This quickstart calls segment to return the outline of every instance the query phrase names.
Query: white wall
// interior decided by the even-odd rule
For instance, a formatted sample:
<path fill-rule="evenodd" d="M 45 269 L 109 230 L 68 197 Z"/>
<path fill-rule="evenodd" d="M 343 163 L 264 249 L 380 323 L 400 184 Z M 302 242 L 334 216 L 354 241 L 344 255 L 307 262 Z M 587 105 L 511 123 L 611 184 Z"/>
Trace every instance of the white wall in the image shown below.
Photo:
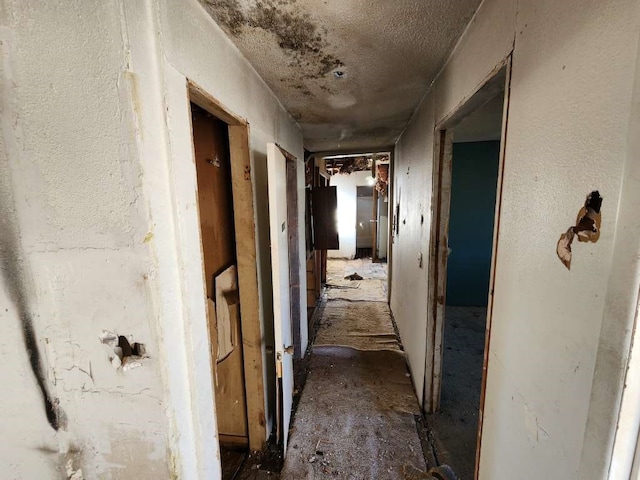
<path fill-rule="evenodd" d="M 338 210 L 338 218 L 339 250 L 328 250 L 328 258 L 345 258 L 354 259 L 356 252 L 357 189 L 358 186 L 371 186 L 366 179 L 371 178 L 371 172 L 367 171 L 357 171 L 350 174 L 345 174 L 333 175 L 330 180 L 330 186 L 337 186 Z"/>
<path fill-rule="evenodd" d="M 195 179 L 185 78 L 192 79 L 236 114 L 247 118 L 251 125 L 252 175 L 257 207 L 259 279 L 263 325 L 271 324 L 271 297 L 266 200 L 266 142 L 276 142 L 302 160 L 302 138 L 298 127 L 257 74 L 195 0 L 165 0 L 88 2 L 69 0 L 62 9 L 52 2 L 7 0 L 0 4 L 2 138 L 0 194 L 2 285 L 0 292 L 0 380 L 7 390 L 0 398 L 1 465 L 3 478 L 56 478 L 66 473 L 67 460 L 87 478 L 137 478 L 141 473 L 156 478 L 220 478 L 195 192 Z M 118 371 L 108 362 L 109 349 L 98 340 L 103 329 L 132 336 L 147 346 L 149 354 L 142 367 L 126 372 Z M 30 366 L 20 317 L 32 318 L 46 390 L 57 400 L 66 420 L 57 432 L 47 423 L 43 401 Z M 306 285 L 301 285 L 302 307 L 306 312 Z M 266 343 L 272 333 L 265 327 Z M 301 279 L 307 278 L 301 264 Z"/>
<path fill-rule="evenodd" d="M 418 268 L 418 254 L 428 255 L 431 197 L 434 126 L 467 100 L 494 69 L 513 49 L 513 66 L 495 286 L 495 297 L 480 470 L 480 479 L 605 478 L 621 385 L 621 376 L 638 287 L 638 216 L 618 217 L 627 200 L 620 194 L 628 147 L 631 100 L 639 33 L 637 1 L 544 1 L 485 0 L 396 146 L 395 201 L 400 203 L 400 232 L 393 245 L 393 277 L 391 304 L 404 343 L 418 394 L 423 392 L 427 312 L 427 270 Z M 571 272 L 566 270 L 554 254 L 559 235 L 571 225 L 587 194 L 597 188 L 604 198 L 602 232 L 598 244 L 576 244 Z"/>
<path fill-rule="evenodd" d="M 590 405 L 590 411 L 582 457 L 581 474 L 586 477 L 599 464 L 606 463 L 607 459 L 598 441 L 600 436 L 609 434 L 611 425 L 620 415 L 616 434 L 614 456 L 610 469 L 610 478 L 628 478 L 632 463 L 636 463 L 636 471 L 640 463 L 640 457 L 635 455 L 639 440 L 640 418 L 640 331 L 637 327 L 640 311 L 640 295 L 629 297 L 628 290 L 633 289 L 640 294 L 640 267 L 637 254 L 640 235 L 640 224 L 635 213 L 640 202 L 640 137 L 637 133 L 640 131 L 640 47 L 637 52 L 635 81 L 631 106 L 631 115 L 628 125 L 627 154 L 625 160 L 617 228 L 619 232 L 616 236 L 600 337 Z M 633 332 L 633 353 L 629 359 L 627 346 L 631 339 L 630 317 L 635 317 L 636 327 Z M 624 377 L 625 384 L 625 397 L 620 409 L 609 407 L 620 402 L 620 387 Z"/>

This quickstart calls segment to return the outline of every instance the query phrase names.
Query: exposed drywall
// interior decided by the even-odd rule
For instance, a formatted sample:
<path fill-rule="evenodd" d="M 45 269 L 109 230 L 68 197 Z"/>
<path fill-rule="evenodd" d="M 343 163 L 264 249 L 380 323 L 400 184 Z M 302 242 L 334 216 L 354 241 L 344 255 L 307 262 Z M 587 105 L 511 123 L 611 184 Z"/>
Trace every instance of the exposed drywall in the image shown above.
<path fill-rule="evenodd" d="M 350 174 L 343 174 L 333 175 L 330 180 L 330 186 L 337 186 L 338 208 L 337 216 L 338 224 L 339 244 L 340 250 L 328 250 L 328 258 L 354 258 L 356 253 L 357 190 L 357 187 L 370 185 L 367 178 L 371 178 L 371 172 L 367 171 L 358 171 Z"/>
<path fill-rule="evenodd" d="M 597 361 L 602 368 L 594 378 L 599 341 L 609 352 L 624 348 L 624 343 L 601 341 L 601 330 L 608 324 L 613 304 L 630 305 L 638 290 L 632 281 L 622 285 L 611 270 L 615 236 L 624 226 L 617 223 L 620 191 L 627 150 L 632 89 L 639 33 L 637 1 L 517 2 L 510 0 L 485 0 L 396 146 L 394 200 L 399 206 L 399 230 L 393 246 L 393 278 L 391 305 L 403 340 L 418 393 L 422 392 L 427 306 L 427 272 L 418 267 L 416 258 L 427 250 L 430 217 L 434 127 L 473 94 L 478 87 L 513 48 L 513 67 L 496 272 L 488 378 L 479 479 L 538 478 L 551 475 L 555 478 L 606 478 L 608 448 L 615 425 L 609 413 L 604 424 L 596 420 L 613 406 L 597 391 L 620 391 L 621 383 L 606 383 L 610 375 L 620 379 L 620 362 Z M 599 243 L 579 245 L 586 250 L 568 272 L 554 254 L 558 234 L 575 220 L 575 209 L 592 190 L 599 190 L 604 199 Z M 626 307 L 612 337 L 619 341 L 632 319 Z M 620 250 L 638 255 L 637 244 Z M 615 286 L 615 303 L 607 297 Z M 582 447 L 592 446 L 585 455 Z"/>
<path fill-rule="evenodd" d="M 448 244 L 450 251 L 447 261 L 446 292 L 446 304 L 454 306 L 487 306 L 493 238 L 493 231 L 500 145 L 499 141 L 482 142 L 454 143 L 453 152 Z"/>
<path fill-rule="evenodd" d="M 220 478 L 200 247 L 186 77 L 196 82 L 233 112 L 251 122 L 252 176 L 257 208 L 266 204 L 265 144 L 272 140 L 303 159 L 301 131 L 262 80 L 197 1 L 151 0 L 140 2 L 109 1 L 98 4 L 69 0 L 63 9 L 49 3 L 7 0 L 0 6 L 2 62 L 2 137 L 0 197 L 2 217 L 2 287 L 0 291 L 0 380 L 9 389 L 0 399 L 0 429 L 5 435 L 0 454 L 6 478 L 77 478 L 80 471 L 85 478 L 134 478 L 142 473 L 155 478 Z M 267 212 L 258 210 L 255 217 L 258 229 L 262 322 L 271 325 Z M 101 342 L 102 331 L 114 332 L 145 344 L 146 350 L 138 368 L 115 368 L 114 347 Z M 47 420 L 47 397 L 53 405 L 57 418 Z M 28 350 L 32 337 L 38 349 L 39 363 Z M 26 318 L 30 318 L 34 333 L 23 333 Z M 264 427 L 269 428 L 273 419 L 266 413 Z M 264 411 L 272 411 L 274 399 L 269 399 Z M 302 311 L 306 311 L 305 295 L 301 295 Z M 304 225 L 303 201 L 299 224 Z"/>

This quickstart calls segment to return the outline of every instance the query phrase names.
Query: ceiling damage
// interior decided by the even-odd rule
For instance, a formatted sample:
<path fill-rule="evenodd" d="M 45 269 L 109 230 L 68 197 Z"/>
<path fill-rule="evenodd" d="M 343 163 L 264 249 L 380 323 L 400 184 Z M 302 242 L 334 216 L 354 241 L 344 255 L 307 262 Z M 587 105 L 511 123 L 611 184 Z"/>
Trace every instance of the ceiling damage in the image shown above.
<path fill-rule="evenodd" d="M 406 125 L 412 113 L 441 67 L 481 0 L 397 0 L 390 2 L 367 0 L 199 0 L 210 15 L 224 30 L 261 75 L 302 128 L 306 148 L 313 152 L 385 147 L 393 144 Z"/>
<path fill-rule="evenodd" d="M 388 163 L 390 159 L 390 155 L 387 153 L 375 153 L 377 154 L 357 155 L 344 155 L 327 157 L 323 158 L 326 170 L 329 175 L 344 174 L 350 174 L 354 172 L 361 171 L 372 170 L 372 166 L 374 162 L 378 164 L 382 162 Z"/>

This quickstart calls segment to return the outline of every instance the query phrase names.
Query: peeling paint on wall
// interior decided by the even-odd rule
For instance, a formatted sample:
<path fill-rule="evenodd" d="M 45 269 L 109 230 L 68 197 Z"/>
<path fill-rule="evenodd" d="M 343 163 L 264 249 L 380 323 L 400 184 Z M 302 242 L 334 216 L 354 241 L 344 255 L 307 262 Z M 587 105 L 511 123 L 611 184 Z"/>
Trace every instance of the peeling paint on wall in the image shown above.
<path fill-rule="evenodd" d="M 597 190 L 590 193 L 587 197 L 584 205 L 580 210 L 578 214 L 575 226 L 571 226 L 566 232 L 561 235 L 558 241 L 556 251 L 559 258 L 564 265 L 570 270 L 572 258 L 572 251 L 571 247 L 575 236 L 578 236 L 578 241 L 596 243 L 600 236 L 601 212 L 602 198 Z"/>

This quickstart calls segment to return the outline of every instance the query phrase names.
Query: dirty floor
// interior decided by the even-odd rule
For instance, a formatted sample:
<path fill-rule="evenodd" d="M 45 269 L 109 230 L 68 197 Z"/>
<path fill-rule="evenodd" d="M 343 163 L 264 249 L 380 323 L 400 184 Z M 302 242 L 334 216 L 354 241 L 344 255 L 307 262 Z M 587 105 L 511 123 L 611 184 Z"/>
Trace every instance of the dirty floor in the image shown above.
<path fill-rule="evenodd" d="M 478 307 L 458 307 L 446 306 L 443 366 L 443 375 L 440 412 L 427 416 L 427 422 L 435 441 L 435 452 L 439 463 L 449 464 L 461 480 L 474 479 L 476 447 L 485 335 L 486 308 Z"/>
<path fill-rule="evenodd" d="M 363 260 L 348 261 L 332 260 L 328 266 L 328 289 L 317 336 L 312 349 L 308 375 L 291 430 L 288 452 L 281 475 L 281 479 L 392 479 L 419 478 L 427 468 L 416 424 L 420 411 L 407 370 L 404 355 L 396 338 L 386 298 L 386 265 Z M 363 280 L 345 281 L 344 277 L 354 273 L 360 274 Z"/>
<path fill-rule="evenodd" d="M 234 480 L 363 479 L 394 479 L 412 480 L 441 478 L 466 480 L 473 478 L 486 310 L 481 308 L 447 307 L 445 327 L 445 347 L 441 412 L 423 418 L 414 393 L 401 344 L 397 338 L 387 302 L 387 264 L 375 264 L 367 259 L 353 260 L 328 260 L 327 283 L 314 341 L 304 362 L 305 380 L 290 431 L 288 451 L 281 473 L 277 453 L 249 454 Z M 356 273 L 363 279 L 349 280 L 344 277 Z M 431 467 L 438 468 L 438 474 L 425 473 Z"/>

